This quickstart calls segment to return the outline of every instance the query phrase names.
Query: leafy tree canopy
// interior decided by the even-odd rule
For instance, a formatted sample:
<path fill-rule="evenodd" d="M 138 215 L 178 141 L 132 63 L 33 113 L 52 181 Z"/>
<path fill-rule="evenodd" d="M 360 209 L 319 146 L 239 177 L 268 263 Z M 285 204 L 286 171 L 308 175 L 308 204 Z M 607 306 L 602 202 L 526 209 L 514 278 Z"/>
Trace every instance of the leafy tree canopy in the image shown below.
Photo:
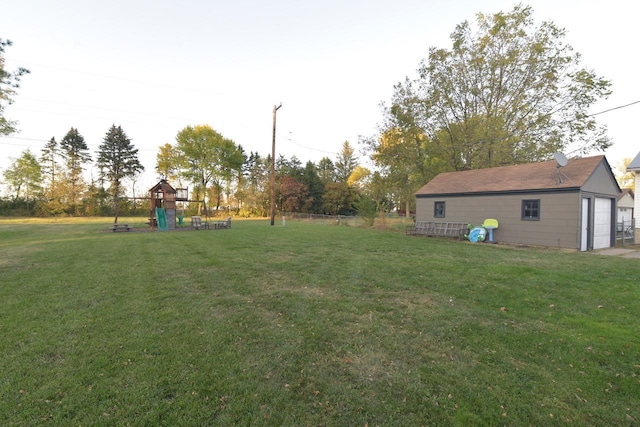
<path fill-rule="evenodd" d="M 359 165 L 354 168 L 354 169 L 347 180 L 347 184 L 350 186 L 355 187 L 361 190 L 365 189 L 368 183 L 368 180 L 370 176 L 371 172 L 370 170 Z"/>
<path fill-rule="evenodd" d="M 500 12 L 492 15 L 478 14 L 474 25 L 466 21 L 457 26 L 451 35 L 451 49 L 430 48 L 428 56 L 419 66 L 419 77 L 415 80 L 406 80 L 396 86 L 391 104 L 384 107 L 385 118 L 380 139 L 369 141 L 368 145 L 379 167 L 398 168 L 398 159 L 393 159 L 392 152 L 406 152 L 384 140 L 392 131 L 395 142 L 413 146 L 408 152 L 416 157 L 413 165 L 405 169 L 429 179 L 442 170 L 465 170 L 536 161 L 547 159 L 555 151 L 570 150 L 583 153 L 606 149 L 610 144 L 605 127 L 598 125 L 587 111 L 596 101 L 609 95 L 610 82 L 580 65 L 581 57 L 564 40 L 566 32 L 551 22 L 534 23 L 532 7 L 516 5 L 510 13 Z"/>
<path fill-rule="evenodd" d="M 633 189 L 635 181 L 635 176 L 636 172 L 628 170 L 628 167 L 632 160 L 631 158 L 624 158 L 614 166 L 613 171 L 620 188 L 624 189 L 628 188 Z"/>
<path fill-rule="evenodd" d="M 4 178 L 14 193 L 14 198 L 23 197 L 28 200 L 34 198 L 41 189 L 40 185 L 42 180 L 41 166 L 36 158 L 29 150 L 25 150 L 19 158 L 13 160 L 11 164 L 3 173 Z"/>
<path fill-rule="evenodd" d="M 10 72 L 5 69 L 5 60 L 4 56 L 6 48 L 12 45 L 11 41 L 0 38 L 0 135 L 9 135 L 16 132 L 16 122 L 8 120 L 4 115 L 5 105 L 10 105 L 13 101 L 12 97 L 15 95 L 16 91 L 19 87 L 19 83 L 22 76 L 29 73 L 29 70 L 21 67 L 14 72 Z"/>
<path fill-rule="evenodd" d="M 159 151 L 156 156 L 156 170 L 161 177 L 170 181 L 178 178 L 179 167 L 178 160 L 178 155 L 174 147 L 171 144 L 167 143 L 159 147 Z"/>
<path fill-rule="evenodd" d="M 232 140 L 224 137 L 208 125 L 199 125 L 195 126 L 187 126 L 177 134 L 175 148 L 178 155 L 182 175 L 190 179 L 205 190 L 212 181 L 219 188 L 222 180 L 229 181 L 234 174 L 240 175 L 245 161 L 245 155 L 241 146 L 237 146 Z"/>

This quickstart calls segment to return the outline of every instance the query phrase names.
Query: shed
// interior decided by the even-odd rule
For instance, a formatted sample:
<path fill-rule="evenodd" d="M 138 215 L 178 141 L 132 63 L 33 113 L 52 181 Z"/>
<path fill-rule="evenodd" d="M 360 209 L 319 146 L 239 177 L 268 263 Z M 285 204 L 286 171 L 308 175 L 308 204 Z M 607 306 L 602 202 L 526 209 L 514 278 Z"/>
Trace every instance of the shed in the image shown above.
<path fill-rule="evenodd" d="M 562 167 L 555 161 L 549 161 L 475 170 L 441 173 L 416 192 L 416 221 L 450 221 L 480 224 L 487 218 L 496 218 L 500 226 L 495 232 L 495 240 L 509 243 L 560 247 L 584 251 L 615 246 L 616 199 L 620 191 L 609 164 L 603 155 L 571 159 Z"/>
<path fill-rule="evenodd" d="M 635 189 L 634 193 L 639 195 L 640 187 L 640 151 L 627 167 L 627 171 L 631 171 L 635 172 Z M 634 200 L 634 211 L 636 242 L 640 240 L 640 198 Z"/>

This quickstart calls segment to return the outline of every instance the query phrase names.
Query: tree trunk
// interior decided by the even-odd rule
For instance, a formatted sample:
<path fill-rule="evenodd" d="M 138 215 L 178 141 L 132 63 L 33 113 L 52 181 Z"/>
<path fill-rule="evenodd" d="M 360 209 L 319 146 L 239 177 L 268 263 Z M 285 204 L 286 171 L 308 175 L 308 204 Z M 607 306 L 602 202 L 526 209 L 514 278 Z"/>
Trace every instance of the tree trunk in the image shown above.
<path fill-rule="evenodd" d="M 405 219 L 410 219 L 411 212 L 410 211 L 410 201 L 408 198 L 405 203 Z"/>
<path fill-rule="evenodd" d="M 119 210 L 119 204 L 118 195 L 119 191 L 117 186 L 114 190 L 114 224 L 117 224 L 118 220 Z"/>

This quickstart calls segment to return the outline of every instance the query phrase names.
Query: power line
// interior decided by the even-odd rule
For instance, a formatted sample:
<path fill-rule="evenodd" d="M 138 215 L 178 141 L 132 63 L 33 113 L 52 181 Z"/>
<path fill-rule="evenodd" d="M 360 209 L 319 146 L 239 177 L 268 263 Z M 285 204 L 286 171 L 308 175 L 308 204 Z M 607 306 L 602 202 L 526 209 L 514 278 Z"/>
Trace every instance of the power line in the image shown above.
<path fill-rule="evenodd" d="M 41 139 L 37 138 L 31 138 L 12 136 L 0 136 L 0 139 L 9 139 L 26 141 L 48 143 L 50 140 Z M 0 141 L 0 145 L 15 146 L 21 146 L 31 148 L 43 148 L 42 146 L 34 144 L 26 144 L 8 142 Z M 135 147 L 140 151 L 156 152 L 158 148 L 145 148 Z M 91 143 L 87 143 L 87 146 L 90 148 L 98 149 L 100 144 Z"/>
<path fill-rule="evenodd" d="M 31 141 L 44 142 L 48 142 L 48 140 L 39 139 L 35 138 L 30 138 L 11 136 L 0 136 L 0 138 L 9 139 L 13 139 Z M 18 144 L 5 143 L 3 144 L 10 145 L 20 145 Z"/>
<path fill-rule="evenodd" d="M 306 149 L 313 151 L 329 154 L 332 154 L 337 155 L 338 153 L 330 151 L 322 150 L 306 146 L 296 142 L 291 138 L 290 137 L 286 137 L 280 134 L 277 135 L 288 141 L 292 144 L 300 147 Z"/>
<path fill-rule="evenodd" d="M 602 111 L 588 115 L 587 117 L 590 117 L 606 113 L 612 111 L 624 108 L 640 103 L 640 100 L 636 101 L 631 103 L 615 107 Z"/>
<path fill-rule="evenodd" d="M 187 91 L 201 94 L 204 93 L 220 97 L 238 97 L 237 93 L 214 91 L 199 87 L 195 88 L 190 87 L 169 85 L 161 83 L 150 82 L 146 79 L 134 79 L 126 77 L 104 74 L 92 71 L 60 67 L 56 66 L 28 61 L 20 61 L 28 66 L 31 64 L 30 68 L 34 69 L 34 67 L 42 67 L 64 72 L 81 74 L 83 75 L 124 82 L 131 83 L 138 85 L 144 85 L 148 87 L 155 87 L 165 89 L 170 89 L 178 91 Z"/>

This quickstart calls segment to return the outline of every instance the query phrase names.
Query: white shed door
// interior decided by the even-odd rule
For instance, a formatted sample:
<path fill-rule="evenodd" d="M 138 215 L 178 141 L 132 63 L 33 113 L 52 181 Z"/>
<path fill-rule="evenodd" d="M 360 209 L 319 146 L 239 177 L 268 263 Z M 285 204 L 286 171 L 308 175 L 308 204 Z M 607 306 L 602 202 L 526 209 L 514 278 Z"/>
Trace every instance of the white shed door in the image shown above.
<path fill-rule="evenodd" d="M 595 198 L 594 227 L 593 248 L 596 249 L 611 247 L 611 200 L 604 198 Z"/>

